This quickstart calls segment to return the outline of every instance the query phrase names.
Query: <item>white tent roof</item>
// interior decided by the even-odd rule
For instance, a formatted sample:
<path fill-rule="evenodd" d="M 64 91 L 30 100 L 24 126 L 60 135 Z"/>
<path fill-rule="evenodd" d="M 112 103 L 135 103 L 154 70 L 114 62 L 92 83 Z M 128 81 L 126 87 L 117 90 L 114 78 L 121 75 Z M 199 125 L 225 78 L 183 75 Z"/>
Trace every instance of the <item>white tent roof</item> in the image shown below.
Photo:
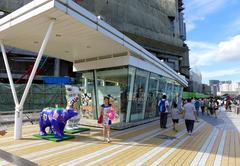
<path fill-rule="evenodd" d="M 97 57 L 109 55 L 118 54 L 129 52 L 133 52 L 140 56 L 143 60 L 156 65 L 181 84 L 187 87 L 187 81 L 183 77 L 179 75 L 164 63 L 147 51 L 142 47 L 112 27 L 71 0 L 35 0 L 1 19 L 0 20 L 0 39 L 4 41 L 4 44 L 15 47 L 31 51 L 38 52 L 52 17 L 56 19 L 56 23 L 54 25 L 53 31 L 49 40 L 45 53 L 49 56 L 73 62 L 86 58 Z"/>

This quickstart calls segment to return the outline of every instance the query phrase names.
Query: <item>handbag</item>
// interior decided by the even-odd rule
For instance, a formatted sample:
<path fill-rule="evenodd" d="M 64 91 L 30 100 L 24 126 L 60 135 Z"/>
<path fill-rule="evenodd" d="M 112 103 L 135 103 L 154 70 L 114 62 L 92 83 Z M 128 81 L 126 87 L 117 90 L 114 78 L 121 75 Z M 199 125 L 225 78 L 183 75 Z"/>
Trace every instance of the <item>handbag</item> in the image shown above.
<path fill-rule="evenodd" d="M 98 124 L 102 124 L 103 120 L 103 115 L 100 115 L 98 118 L 98 122 L 97 120 Z"/>

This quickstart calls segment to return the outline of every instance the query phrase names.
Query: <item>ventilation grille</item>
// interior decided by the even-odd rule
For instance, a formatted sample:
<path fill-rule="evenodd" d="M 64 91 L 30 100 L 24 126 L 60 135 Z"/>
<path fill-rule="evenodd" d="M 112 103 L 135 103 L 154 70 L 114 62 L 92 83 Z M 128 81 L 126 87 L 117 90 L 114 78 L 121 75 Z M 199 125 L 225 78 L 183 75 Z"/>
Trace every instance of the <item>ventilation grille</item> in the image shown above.
<path fill-rule="evenodd" d="M 120 57 L 128 55 L 128 52 L 123 52 L 125 53 L 114 54 L 110 55 L 106 55 L 97 57 L 87 58 L 76 60 L 75 59 L 74 63 L 81 63 L 95 61 L 100 60 L 113 58 Z"/>

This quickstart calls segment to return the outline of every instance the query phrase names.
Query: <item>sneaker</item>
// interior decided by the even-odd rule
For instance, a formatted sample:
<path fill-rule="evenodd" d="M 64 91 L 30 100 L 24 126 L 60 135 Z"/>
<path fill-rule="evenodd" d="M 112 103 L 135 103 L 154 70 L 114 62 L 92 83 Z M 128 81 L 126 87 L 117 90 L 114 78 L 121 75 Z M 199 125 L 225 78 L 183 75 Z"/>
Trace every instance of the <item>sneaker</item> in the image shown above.
<path fill-rule="evenodd" d="M 107 138 L 107 142 L 110 143 L 111 141 L 111 139 L 109 138 Z"/>

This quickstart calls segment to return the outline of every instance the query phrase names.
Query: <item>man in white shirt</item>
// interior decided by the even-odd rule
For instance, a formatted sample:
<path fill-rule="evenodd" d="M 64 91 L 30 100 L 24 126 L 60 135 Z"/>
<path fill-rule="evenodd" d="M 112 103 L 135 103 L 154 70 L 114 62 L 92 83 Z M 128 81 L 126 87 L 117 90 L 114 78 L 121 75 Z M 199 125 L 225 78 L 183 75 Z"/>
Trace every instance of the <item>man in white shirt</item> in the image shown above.
<path fill-rule="evenodd" d="M 167 121 L 167 117 L 169 110 L 169 103 L 167 99 L 167 96 L 165 95 L 163 95 L 162 98 L 158 103 L 159 110 L 160 114 L 160 127 L 162 128 L 166 128 Z"/>

